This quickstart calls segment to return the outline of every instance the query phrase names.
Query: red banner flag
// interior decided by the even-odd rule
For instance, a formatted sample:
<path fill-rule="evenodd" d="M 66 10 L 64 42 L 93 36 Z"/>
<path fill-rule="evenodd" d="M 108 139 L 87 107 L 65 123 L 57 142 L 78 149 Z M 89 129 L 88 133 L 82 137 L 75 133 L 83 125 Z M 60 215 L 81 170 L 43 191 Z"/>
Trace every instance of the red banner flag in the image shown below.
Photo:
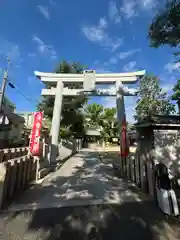
<path fill-rule="evenodd" d="M 129 150 L 127 140 L 127 125 L 125 119 L 124 119 L 122 123 L 121 132 L 121 140 L 120 142 L 121 146 L 120 144 L 121 151 L 120 153 L 122 157 L 127 157 L 129 152 Z"/>
<path fill-rule="evenodd" d="M 34 121 L 32 127 L 30 142 L 30 153 L 35 156 L 37 156 L 39 154 L 40 150 L 40 136 L 42 125 L 43 113 L 41 112 L 38 112 L 34 113 Z"/>

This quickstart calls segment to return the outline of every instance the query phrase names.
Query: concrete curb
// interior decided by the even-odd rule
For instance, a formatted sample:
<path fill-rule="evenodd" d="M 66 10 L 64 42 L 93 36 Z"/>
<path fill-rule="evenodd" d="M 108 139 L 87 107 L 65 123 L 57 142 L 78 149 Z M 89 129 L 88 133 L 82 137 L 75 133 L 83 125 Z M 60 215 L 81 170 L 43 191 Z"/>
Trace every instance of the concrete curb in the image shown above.
<path fill-rule="evenodd" d="M 71 154 L 63 159 L 62 159 L 58 161 L 57 160 L 57 165 L 53 166 L 48 166 L 44 168 L 43 168 L 39 171 L 39 175 L 37 183 L 37 185 L 39 181 L 42 182 L 46 177 L 53 172 L 57 171 L 58 170 L 64 165 L 66 161 L 78 153 L 79 152 L 74 152 L 76 153 Z M 40 181 L 41 179 L 42 181 Z"/>

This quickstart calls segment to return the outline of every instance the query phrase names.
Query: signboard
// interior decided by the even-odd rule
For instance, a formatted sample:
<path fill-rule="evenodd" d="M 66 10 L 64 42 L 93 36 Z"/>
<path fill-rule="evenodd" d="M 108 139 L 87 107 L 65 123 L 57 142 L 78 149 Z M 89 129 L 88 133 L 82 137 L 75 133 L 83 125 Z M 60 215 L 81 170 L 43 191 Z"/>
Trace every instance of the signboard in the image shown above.
<path fill-rule="evenodd" d="M 41 112 L 35 112 L 34 115 L 34 121 L 32 127 L 31 135 L 30 140 L 30 153 L 34 156 L 38 155 L 40 151 L 40 134 L 42 126 L 43 113 Z"/>
<path fill-rule="evenodd" d="M 83 85 L 84 91 L 93 91 L 95 88 L 96 77 L 96 73 L 95 70 L 84 70 L 84 81 Z"/>
<path fill-rule="evenodd" d="M 120 153 L 122 157 L 127 157 L 129 152 L 129 150 L 127 140 L 127 127 L 125 117 L 122 123 L 121 130 L 121 140 L 120 142 L 121 146 L 120 144 L 121 151 Z"/>

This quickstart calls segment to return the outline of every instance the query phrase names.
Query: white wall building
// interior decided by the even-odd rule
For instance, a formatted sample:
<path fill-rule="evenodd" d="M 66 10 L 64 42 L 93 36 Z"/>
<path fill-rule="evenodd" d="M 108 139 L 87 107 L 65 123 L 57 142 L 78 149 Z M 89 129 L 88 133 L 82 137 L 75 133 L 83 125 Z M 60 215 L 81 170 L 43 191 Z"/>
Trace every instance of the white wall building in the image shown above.
<path fill-rule="evenodd" d="M 34 117 L 34 112 L 18 112 L 17 114 L 22 117 L 23 117 L 25 121 L 24 125 L 26 126 L 24 127 L 31 128 L 33 123 Z"/>

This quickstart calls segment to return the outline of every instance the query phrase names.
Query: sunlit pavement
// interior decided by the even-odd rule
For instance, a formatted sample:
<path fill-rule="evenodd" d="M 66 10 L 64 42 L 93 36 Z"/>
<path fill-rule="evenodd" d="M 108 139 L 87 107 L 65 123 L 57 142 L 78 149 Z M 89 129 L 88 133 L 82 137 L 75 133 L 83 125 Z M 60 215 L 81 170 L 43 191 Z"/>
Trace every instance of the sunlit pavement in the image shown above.
<path fill-rule="evenodd" d="M 0 223 L 3 239 L 71 239 L 74 237 L 77 239 L 157 239 L 165 240 L 170 239 L 180 239 L 178 236 L 178 225 L 175 223 L 167 223 L 164 217 L 157 208 L 155 204 L 151 201 L 135 187 L 133 185 L 115 177 L 110 161 L 106 161 L 100 160 L 98 153 L 85 149 L 78 154 L 67 161 L 62 168 L 48 176 L 42 184 L 31 189 L 12 205 L 10 207 L 7 212 L 2 212 Z"/>

